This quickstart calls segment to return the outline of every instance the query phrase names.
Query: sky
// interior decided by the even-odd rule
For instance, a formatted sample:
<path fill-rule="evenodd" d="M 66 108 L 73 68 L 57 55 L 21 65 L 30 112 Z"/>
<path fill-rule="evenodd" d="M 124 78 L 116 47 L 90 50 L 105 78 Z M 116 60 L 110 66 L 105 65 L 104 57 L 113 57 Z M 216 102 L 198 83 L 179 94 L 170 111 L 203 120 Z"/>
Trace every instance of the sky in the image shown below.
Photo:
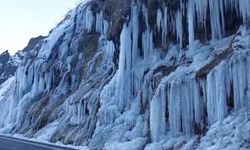
<path fill-rule="evenodd" d="M 40 35 L 48 35 L 49 31 L 59 23 L 64 17 L 67 12 L 76 5 L 79 0 L 0 0 L 0 52 L 7 50 L 12 54 L 19 50 L 21 50 L 26 47 L 30 38 L 39 36 Z"/>

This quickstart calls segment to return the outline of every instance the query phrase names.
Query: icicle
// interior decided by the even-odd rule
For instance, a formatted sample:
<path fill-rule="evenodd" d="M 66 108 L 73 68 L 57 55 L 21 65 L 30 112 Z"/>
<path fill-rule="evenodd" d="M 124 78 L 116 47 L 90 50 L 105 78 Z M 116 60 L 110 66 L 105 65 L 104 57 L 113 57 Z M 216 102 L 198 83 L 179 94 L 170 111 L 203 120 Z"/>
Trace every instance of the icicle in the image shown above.
<path fill-rule="evenodd" d="M 176 28 L 175 26 L 177 37 L 177 41 L 179 42 L 180 46 L 181 49 L 183 46 L 182 44 L 183 40 L 183 31 L 182 16 L 182 12 L 179 10 L 178 9 L 176 16 Z"/>
<path fill-rule="evenodd" d="M 161 31 L 162 21 L 162 17 L 163 17 L 161 9 L 157 9 L 157 22 L 156 20 L 157 24 L 157 31 L 160 32 Z"/>
<path fill-rule="evenodd" d="M 108 28 L 108 22 L 104 19 L 102 10 L 101 12 L 96 14 L 96 31 L 102 33 L 100 34 L 106 35 Z"/>
<path fill-rule="evenodd" d="M 217 38 L 221 39 L 222 37 L 222 32 L 224 31 L 224 27 L 222 23 L 221 22 L 221 17 L 223 21 L 224 20 L 224 16 L 221 15 L 225 14 L 221 12 L 223 12 L 222 6 L 220 6 L 221 4 L 222 3 L 217 0 L 209 0 L 210 12 L 210 18 L 212 34 L 212 39 L 219 39 Z"/>
<path fill-rule="evenodd" d="M 146 24 L 146 28 L 149 29 L 150 28 L 149 25 L 148 12 L 148 11 L 145 5 L 143 3 L 142 8 L 142 10 L 143 16 L 145 20 Z"/>
<path fill-rule="evenodd" d="M 85 28 L 88 30 L 89 33 L 92 29 L 92 26 L 94 21 L 94 17 L 91 10 L 91 7 L 87 7 L 86 10 L 85 12 L 84 10 L 84 18 L 83 19 Z"/>
<path fill-rule="evenodd" d="M 215 121 L 217 120 L 216 109 L 217 111 L 216 106 L 216 99 L 217 95 L 215 94 L 217 94 L 215 85 L 214 76 L 211 72 L 207 77 L 207 105 L 208 121 L 209 125 L 211 125 Z"/>
<path fill-rule="evenodd" d="M 121 43 L 120 47 L 119 64 L 118 75 L 117 92 L 117 96 L 119 99 L 118 106 L 119 104 L 119 109 L 122 110 L 126 107 L 128 106 L 131 94 L 132 89 L 131 86 L 131 61 L 132 57 L 131 54 L 132 50 L 131 27 L 124 24 L 124 26 L 121 35 Z"/>
<path fill-rule="evenodd" d="M 213 108 L 217 110 L 217 117 L 213 117 L 216 118 L 220 121 L 222 121 L 226 115 L 227 112 L 227 110 L 228 112 L 226 103 L 227 99 L 227 92 L 226 87 L 228 80 L 226 80 L 226 76 L 227 74 L 226 70 L 223 68 L 219 70 L 215 73 L 215 85 L 216 91 L 217 93 L 215 98 L 214 96 L 214 100 L 216 104 L 216 108 Z"/>
<path fill-rule="evenodd" d="M 206 26 L 207 14 L 208 4 L 208 0 L 194 0 L 194 1 L 196 8 L 197 20 L 199 27 L 203 27 L 205 30 Z"/>
<path fill-rule="evenodd" d="M 181 133 L 185 134 L 186 135 L 192 135 L 194 132 L 194 123 L 195 119 L 199 122 L 200 122 L 202 117 L 203 117 L 202 112 L 202 107 L 198 108 L 196 107 L 201 106 L 202 106 L 202 102 L 199 98 L 199 94 L 194 91 L 198 91 L 196 83 L 197 84 L 194 79 L 190 79 L 186 80 L 185 79 L 181 81 L 172 81 L 169 86 L 170 86 L 170 90 L 168 90 L 169 99 L 168 97 L 169 105 L 168 107 L 169 111 L 169 116 L 170 130 L 173 136 L 177 135 Z M 200 116 L 197 115 L 199 114 Z"/>
<path fill-rule="evenodd" d="M 224 16 L 225 18 L 224 12 L 224 8 L 223 1 L 221 0 L 219 2 L 220 9 L 220 13 L 221 17 L 220 16 L 221 21 L 221 25 L 222 31 L 221 30 L 223 36 L 225 33 L 225 20 Z"/>
<path fill-rule="evenodd" d="M 167 45 L 166 43 L 167 41 L 168 27 L 168 9 L 167 6 L 164 10 L 164 12 L 162 24 L 162 44 L 166 49 Z"/>
<path fill-rule="evenodd" d="M 142 38 L 142 43 L 144 54 L 144 60 L 147 62 L 152 60 L 152 56 L 155 54 L 153 54 L 154 50 L 153 52 L 154 47 L 153 44 L 153 34 L 151 30 L 147 30 L 143 33 Z"/>
<path fill-rule="evenodd" d="M 142 9 L 143 14 L 146 24 L 147 30 L 143 33 L 142 38 L 142 47 L 144 54 L 144 59 L 146 62 L 150 60 L 151 61 L 152 59 L 154 46 L 153 43 L 153 33 L 149 25 L 148 18 L 148 11 L 147 9 L 143 4 Z"/>
<path fill-rule="evenodd" d="M 236 57 L 232 62 L 231 74 L 233 82 L 234 98 L 234 109 L 237 110 L 241 109 L 241 108 L 246 106 L 246 102 L 245 91 L 247 88 L 246 82 L 247 80 L 246 66 L 248 66 L 246 62 L 244 57 L 238 56 L 236 56 Z"/>
<path fill-rule="evenodd" d="M 182 94 L 180 95 L 181 99 L 181 109 L 182 115 L 181 113 L 182 123 L 182 132 L 186 135 L 192 135 L 194 132 L 194 124 L 193 126 L 194 118 L 194 113 L 193 115 L 194 109 L 194 100 L 192 95 L 193 93 L 193 91 L 190 92 L 190 89 L 193 88 L 193 84 L 189 84 L 191 83 L 189 81 L 185 82 L 184 80 L 184 82 L 179 84 L 179 87 Z"/>
<path fill-rule="evenodd" d="M 132 28 L 132 64 L 134 64 L 138 61 L 139 51 L 138 47 L 139 39 L 139 12 L 138 7 L 134 1 L 133 2 L 131 7 L 132 9 L 131 23 L 130 21 Z M 141 75 L 137 76 L 136 75 L 133 71 L 132 75 L 132 86 L 134 93 L 132 94 L 136 94 L 140 88 L 141 87 L 138 87 L 141 81 L 142 76 Z M 139 84 L 138 83 L 139 81 Z"/>
<path fill-rule="evenodd" d="M 155 142 L 159 141 L 164 137 L 166 130 L 166 121 L 167 103 L 165 86 L 161 86 L 159 91 L 157 91 L 157 93 L 153 98 L 150 105 L 150 127 L 152 139 Z"/>
<path fill-rule="evenodd" d="M 181 133 L 181 96 L 180 98 L 181 92 L 179 88 L 178 87 L 178 83 L 176 81 L 172 81 L 174 82 L 171 82 L 170 88 L 168 101 L 169 105 L 168 104 L 169 116 L 169 120 L 170 130 L 172 135 L 179 135 L 177 134 Z"/>
<path fill-rule="evenodd" d="M 195 14 L 193 13 L 195 13 L 194 6 L 194 0 L 189 0 L 188 3 L 188 23 L 189 39 L 189 48 L 192 49 L 193 49 L 194 39 L 194 18 Z"/>
<path fill-rule="evenodd" d="M 34 75 L 35 79 L 34 77 L 34 82 L 32 86 L 32 91 L 31 92 L 33 97 L 37 95 L 39 92 L 39 82 L 38 84 L 39 81 L 37 73 Z"/>
<path fill-rule="evenodd" d="M 239 8 L 242 18 L 243 16 L 243 21 L 245 22 L 249 20 L 250 18 L 250 8 L 249 10 L 250 6 L 250 0 L 239 0 Z"/>
<path fill-rule="evenodd" d="M 190 88 L 192 92 L 190 92 L 194 94 L 192 94 L 194 105 L 194 111 L 195 119 L 195 123 L 198 124 L 202 123 L 202 121 L 204 117 L 204 113 L 205 99 L 204 101 L 205 96 L 206 96 L 204 91 L 201 92 L 203 92 L 203 96 L 201 96 L 199 92 L 200 92 L 200 90 L 205 90 L 205 86 L 201 86 L 201 89 L 199 88 L 198 84 L 195 80 L 195 79 L 191 81 L 191 88 Z M 201 81 L 201 85 L 203 82 L 205 81 Z"/>
<path fill-rule="evenodd" d="M 139 11 L 137 5 L 133 4 L 136 6 L 131 6 L 132 8 L 132 22 L 131 20 L 132 28 L 132 41 L 133 39 L 132 44 L 133 44 L 132 47 L 132 63 L 134 63 L 139 53 L 138 50 L 138 46 L 139 30 Z"/>

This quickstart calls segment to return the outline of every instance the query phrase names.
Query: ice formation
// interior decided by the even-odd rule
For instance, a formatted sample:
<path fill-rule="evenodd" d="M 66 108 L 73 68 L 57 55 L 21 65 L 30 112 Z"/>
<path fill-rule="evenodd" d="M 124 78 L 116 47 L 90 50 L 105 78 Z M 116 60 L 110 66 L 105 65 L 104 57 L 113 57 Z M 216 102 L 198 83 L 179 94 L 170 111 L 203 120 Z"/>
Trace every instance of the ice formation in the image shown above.
<path fill-rule="evenodd" d="M 249 106 L 250 80 L 249 76 L 250 28 L 247 22 L 250 18 L 250 0 L 181 0 L 170 4 L 160 1 L 161 7 L 156 4 L 149 5 L 151 1 L 145 2 L 133 0 L 133 1 L 110 0 L 111 10 L 105 10 L 106 1 L 93 0 L 86 3 L 82 3 L 68 13 L 65 18 L 50 34 L 44 41 L 36 57 L 28 57 L 22 61 L 14 77 L 5 83 L 9 90 L 8 94 L 0 99 L 0 121 L 1 133 L 21 134 L 25 136 L 48 140 L 54 142 L 60 141 L 66 144 L 87 145 L 91 149 L 139 149 L 160 148 L 165 144 L 172 141 L 186 141 L 181 136 L 190 137 L 203 134 L 207 128 L 217 121 L 222 122 L 224 118 L 232 112 Z M 243 24 L 235 36 L 224 37 L 230 32 L 234 32 L 238 29 L 228 28 L 227 24 L 232 24 L 232 17 L 238 18 L 236 24 Z M 233 12 L 237 12 L 230 17 L 225 16 Z M 118 32 L 112 38 L 112 32 Z M 129 7 L 127 12 L 124 7 Z M 190 141 L 189 146 L 195 141 Z M 149 7 L 153 5 L 158 8 Z"/>

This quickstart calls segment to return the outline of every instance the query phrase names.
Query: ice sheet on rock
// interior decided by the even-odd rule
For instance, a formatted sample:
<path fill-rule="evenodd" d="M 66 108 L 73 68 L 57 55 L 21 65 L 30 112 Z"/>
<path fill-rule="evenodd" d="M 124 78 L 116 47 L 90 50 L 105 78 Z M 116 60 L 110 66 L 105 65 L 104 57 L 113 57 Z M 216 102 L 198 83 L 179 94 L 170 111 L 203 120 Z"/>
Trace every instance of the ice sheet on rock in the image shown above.
<path fill-rule="evenodd" d="M 170 149 L 179 149 L 188 150 L 195 149 L 198 141 L 198 137 L 188 137 L 182 136 L 180 137 L 166 137 L 165 140 L 160 141 L 158 142 L 154 142 L 147 145 L 146 144 L 145 150 L 153 150 Z"/>
<path fill-rule="evenodd" d="M 40 140 L 49 141 L 50 141 L 50 139 L 54 133 L 55 133 L 58 128 L 58 123 L 60 122 L 54 122 L 52 123 L 47 125 L 42 129 L 35 134 L 34 137 Z"/>
<path fill-rule="evenodd" d="M 157 8 L 156 13 L 156 24 L 153 28 L 149 19 L 150 11 L 145 4 L 139 5 L 136 0 L 131 3 L 131 12 L 128 20 L 123 24 L 119 42 L 107 40 L 108 23 L 104 16 L 104 11 L 92 12 L 92 6 L 80 5 L 69 13 L 63 22 L 53 30 L 44 43 L 37 57 L 33 59 L 27 59 L 19 68 L 13 81 L 15 85 L 10 98 L 6 101 L 0 98 L 0 102 L 4 108 L 0 118 L 0 126 L 7 132 L 20 132 L 46 140 L 61 140 L 65 143 L 82 144 L 89 144 L 91 148 L 101 149 L 104 145 L 106 149 L 142 149 L 147 143 L 154 142 L 145 149 L 164 148 L 162 149 L 179 148 L 187 149 L 195 144 L 197 138 L 189 139 L 195 134 L 205 132 L 206 126 L 218 121 L 223 124 L 223 119 L 233 110 L 237 110 L 250 105 L 248 100 L 250 95 L 249 62 L 249 29 L 242 27 L 233 42 L 233 46 L 229 47 L 232 37 L 221 40 L 216 40 L 203 44 L 196 39 L 195 31 L 197 27 L 206 33 L 206 28 L 210 28 L 214 39 L 222 38 L 225 31 L 226 18 L 225 13 L 234 9 L 242 16 L 242 20 L 247 21 L 250 15 L 247 4 L 249 0 L 238 1 L 234 0 L 190 0 L 186 3 L 182 0 L 174 14 L 169 7 Z M 196 72 L 203 67 L 210 63 L 222 52 L 231 47 L 234 51 L 230 56 L 222 60 L 200 79 L 196 77 Z M 81 46 L 84 38 L 90 38 L 94 50 Z M 239 139 L 247 139 L 248 135 L 243 135 L 241 130 L 237 128 L 237 136 L 244 136 Z M 141 27 L 140 16 L 144 21 L 145 30 L 140 31 Z M 161 41 L 155 44 L 157 35 L 161 36 Z M 189 40 L 189 48 L 185 48 L 185 40 Z M 177 39 L 179 46 L 173 41 L 168 40 Z M 210 27 L 205 24 L 210 21 Z M 175 37 L 168 37 L 170 33 Z M 184 30 L 188 30 L 187 35 Z M 89 44 L 86 40 L 84 44 Z"/>
<path fill-rule="evenodd" d="M 8 96 L 10 94 L 11 86 L 11 85 L 15 84 L 13 82 L 15 81 L 15 77 L 11 77 L 0 86 L 0 105 L 2 106 L 0 110 L 0 126 L 1 128 L 4 127 L 4 122 L 8 114 L 8 111 L 9 107 L 7 107 L 9 104 L 9 102 L 7 98 L 5 97 Z M 2 131 L 4 131 L 3 129 Z"/>
<path fill-rule="evenodd" d="M 0 102 L 4 100 L 3 99 L 7 96 L 5 95 L 8 94 L 8 91 L 13 83 L 13 82 L 15 79 L 15 77 L 12 77 L 10 78 L 2 84 L 0 86 Z"/>
<path fill-rule="evenodd" d="M 250 123 L 249 122 L 249 118 L 250 116 L 248 111 L 244 110 L 240 110 L 238 113 L 234 113 L 230 115 L 226 118 L 220 123 L 218 122 L 212 125 L 204 137 L 202 137 L 201 142 L 197 148 L 198 149 L 245 149 L 249 149 L 249 141 L 248 143 L 249 137 L 249 132 L 250 128 L 249 127 Z"/>

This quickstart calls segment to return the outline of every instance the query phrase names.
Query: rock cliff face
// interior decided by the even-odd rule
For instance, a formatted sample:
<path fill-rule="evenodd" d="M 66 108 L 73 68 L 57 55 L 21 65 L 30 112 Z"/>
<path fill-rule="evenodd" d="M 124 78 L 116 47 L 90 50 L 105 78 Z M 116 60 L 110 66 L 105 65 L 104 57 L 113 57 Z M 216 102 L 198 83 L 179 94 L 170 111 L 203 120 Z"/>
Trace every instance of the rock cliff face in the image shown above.
<path fill-rule="evenodd" d="M 11 56 L 7 50 L 0 54 L 0 85 L 10 78 L 11 77 L 15 75 L 16 71 L 22 60 L 26 59 L 28 57 L 35 57 L 40 49 L 44 39 L 46 38 L 42 36 L 38 36 L 40 37 L 33 38 L 29 41 L 28 45 L 22 50 L 18 51 L 15 55 Z"/>
<path fill-rule="evenodd" d="M 68 13 L 63 21 L 51 31 L 48 37 L 42 37 L 37 44 L 30 43 L 27 49 L 30 53 L 25 55 L 18 68 L 16 73 L 4 90 L 8 91 L 0 100 L 0 133 L 20 134 L 53 142 L 61 141 L 65 144 L 86 145 L 91 149 L 157 149 L 190 149 L 199 148 L 199 137 L 203 136 L 211 125 L 217 121 L 222 122 L 225 117 L 244 108 L 249 108 L 250 88 L 249 83 L 250 24 L 246 21 L 250 20 L 250 0 L 177 0 L 173 1 L 165 0 L 93 0 L 82 3 Z M 250 144 L 246 142 L 245 147 L 249 148 Z"/>
<path fill-rule="evenodd" d="M 19 58 L 17 57 L 11 57 L 8 51 L 6 51 L 1 54 L 0 55 L 0 84 L 4 83 L 5 81 L 14 75 L 17 69 L 18 65 Z"/>

